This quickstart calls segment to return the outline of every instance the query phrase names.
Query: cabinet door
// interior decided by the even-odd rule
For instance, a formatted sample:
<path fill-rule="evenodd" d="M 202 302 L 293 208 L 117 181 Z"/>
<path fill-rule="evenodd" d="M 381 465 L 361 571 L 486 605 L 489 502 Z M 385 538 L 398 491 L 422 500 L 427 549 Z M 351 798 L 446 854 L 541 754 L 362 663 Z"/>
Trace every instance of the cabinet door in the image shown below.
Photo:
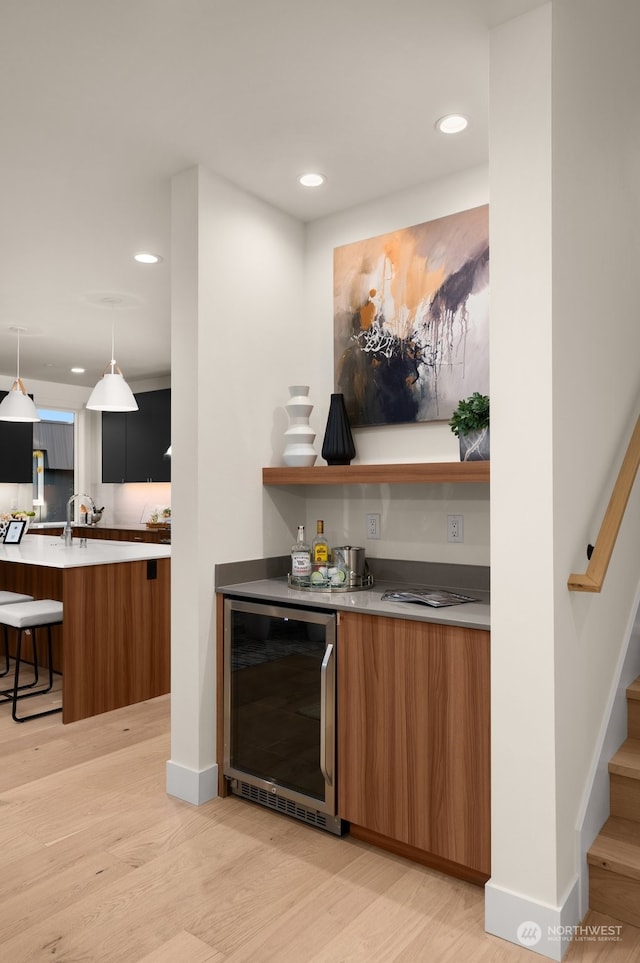
<path fill-rule="evenodd" d="M 146 392 L 135 395 L 140 410 L 127 414 L 127 481 L 133 482 L 148 481 L 161 482 L 170 481 L 170 471 L 171 459 L 163 456 L 171 442 L 171 391 L 167 390 Z"/>
<path fill-rule="evenodd" d="M 102 483 L 123 483 L 126 479 L 126 431 L 127 425 L 125 412 L 103 412 L 102 417 Z"/>
<path fill-rule="evenodd" d="M 33 423 L 5 422 L 0 421 L 0 482 L 13 483 L 27 483 L 33 480 Z M 8 392 L 0 390 L 0 402 L 4 399 Z"/>
<path fill-rule="evenodd" d="M 489 632 L 415 621 L 348 613 L 340 614 L 338 636 L 338 732 L 339 816 L 375 833 L 488 876 L 490 872 L 490 801 Z"/>
<path fill-rule="evenodd" d="M 171 442 L 171 389 L 139 393 L 135 396 L 139 409 L 133 412 L 104 412 L 102 416 L 102 482 L 167 482 L 171 480 L 171 458 L 163 456 Z"/>

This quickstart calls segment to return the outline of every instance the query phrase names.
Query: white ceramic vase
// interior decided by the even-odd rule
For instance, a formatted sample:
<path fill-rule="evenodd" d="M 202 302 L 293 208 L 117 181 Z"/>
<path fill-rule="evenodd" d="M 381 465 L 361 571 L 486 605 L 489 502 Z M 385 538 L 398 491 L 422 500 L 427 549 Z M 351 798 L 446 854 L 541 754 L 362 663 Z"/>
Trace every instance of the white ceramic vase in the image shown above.
<path fill-rule="evenodd" d="M 285 432 L 285 446 L 283 457 L 285 465 L 293 467 L 308 466 L 313 466 L 318 456 L 313 448 L 313 442 L 316 436 L 309 424 L 309 417 L 314 406 L 308 399 L 309 386 L 294 385 L 288 387 L 290 397 L 285 407 L 290 421 L 289 427 Z"/>

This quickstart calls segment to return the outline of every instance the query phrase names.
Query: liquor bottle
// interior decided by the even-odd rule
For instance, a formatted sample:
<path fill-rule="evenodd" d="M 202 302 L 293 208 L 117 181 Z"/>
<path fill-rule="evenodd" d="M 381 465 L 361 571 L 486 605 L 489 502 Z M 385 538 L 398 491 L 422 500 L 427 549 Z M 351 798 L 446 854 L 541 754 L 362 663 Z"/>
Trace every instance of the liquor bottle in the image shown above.
<path fill-rule="evenodd" d="M 291 574 L 293 578 L 304 577 L 308 577 L 311 573 L 311 550 L 309 545 L 305 540 L 304 525 L 299 525 L 297 532 L 297 539 L 291 550 Z"/>
<path fill-rule="evenodd" d="M 323 520 L 317 520 L 317 532 L 312 544 L 311 554 L 313 566 L 326 566 L 328 563 L 329 549 L 327 540 L 324 535 L 324 524 Z"/>

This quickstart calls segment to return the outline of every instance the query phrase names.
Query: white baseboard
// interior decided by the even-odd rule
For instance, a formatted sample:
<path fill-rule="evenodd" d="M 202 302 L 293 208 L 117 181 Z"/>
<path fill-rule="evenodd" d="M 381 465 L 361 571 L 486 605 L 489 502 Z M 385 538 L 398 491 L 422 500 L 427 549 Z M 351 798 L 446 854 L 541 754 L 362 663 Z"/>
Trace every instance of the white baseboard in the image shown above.
<path fill-rule="evenodd" d="M 581 917 L 579 909 L 579 881 L 577 875 L 562 906 L 557 907 L 535 902 L 520 895 L 503 889 L 489 881 L 485 887 L 485 928 L 487 932 L 553 960 L 560 961 L 574 936 L 577 935 Z"/>
<path fill-rule="evenodd" d="M 166 791 L 170 795 L 196 805 L 200 805 L 218 796 L 218 768 L 217 764 L 201 771 L 196 771 L 168 760 L 166 766 Z"/>

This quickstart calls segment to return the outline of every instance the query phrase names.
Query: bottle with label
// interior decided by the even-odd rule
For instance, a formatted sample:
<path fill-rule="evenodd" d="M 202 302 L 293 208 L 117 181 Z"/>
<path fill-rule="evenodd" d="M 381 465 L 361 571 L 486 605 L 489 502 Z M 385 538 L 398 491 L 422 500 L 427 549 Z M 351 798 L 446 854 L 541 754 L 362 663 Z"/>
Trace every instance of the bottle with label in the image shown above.
<path fill-rule="evenodd" d="M 294 578 L 308 578 L 311 573 L 311 549 L 309 545 L 305 540 L 304 525 L 299 525 L 297 532 L 297 539 L 291 550 L 291 576 Z"/>
<path fill-rule="evenodd" d="M 328 564 L 329 552 L 328 542 L 324 534 L 324 524 L 323 520 L 317 520 L 317 532 L 315 538 L 313 539 L 311 553 L 313 566 L 325 566 Z"/>

